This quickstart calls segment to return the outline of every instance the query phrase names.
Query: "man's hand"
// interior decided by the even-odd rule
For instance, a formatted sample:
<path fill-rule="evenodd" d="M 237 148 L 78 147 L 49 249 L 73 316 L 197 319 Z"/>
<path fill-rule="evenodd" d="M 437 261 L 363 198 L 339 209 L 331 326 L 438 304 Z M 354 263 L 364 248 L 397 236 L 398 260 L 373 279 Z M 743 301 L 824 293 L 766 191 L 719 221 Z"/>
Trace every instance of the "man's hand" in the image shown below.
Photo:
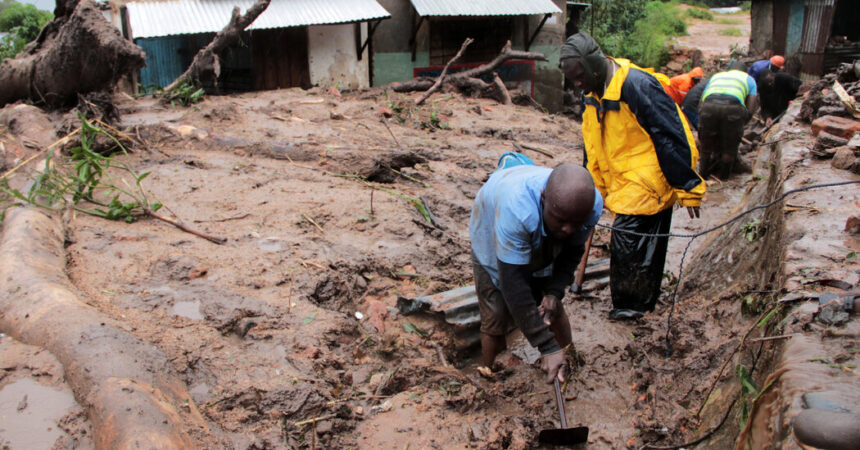
<path fill-rule="evenodd" d="M 550 354 L 542 356 L 542 369 L 547 372 L 546 382 L 551 385 L 556 378 L 562 383 L 566 374 L 566 361 L 563 350 L 558 350 L 560 351 Z"/>
<path fill-rule="evenodd" d="M 700 217 L 700 208 L 697 206 L 693 207 L 687 207 L 688 214 L 691 219 Z"/>
<path fill-rule="evenodd" d="M 549 326 L 558 314 L 559 310 L 559 300 L 555 296 L 549 295 L 545 295 L 542 300 L 541 304 L 539 307 L 539 312 L 545 324 Z"/>

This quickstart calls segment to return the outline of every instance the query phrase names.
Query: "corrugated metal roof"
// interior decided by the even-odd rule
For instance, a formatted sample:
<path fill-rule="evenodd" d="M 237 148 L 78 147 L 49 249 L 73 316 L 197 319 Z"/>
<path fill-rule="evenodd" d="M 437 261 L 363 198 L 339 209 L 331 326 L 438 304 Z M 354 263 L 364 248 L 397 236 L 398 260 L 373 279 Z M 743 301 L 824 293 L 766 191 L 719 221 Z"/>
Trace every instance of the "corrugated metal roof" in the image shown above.
<path fill-rule="evenodd" d="M 141 1 L 127 3 L 129 20 L 133 39 L 220 31 L 228 22 L 234 6 L 238 6 L 243 13 L 254 4 L 255 0 L 168 0 L 164 1 Z M 265 29 L 324 24 L 346 23 L 385 18 L 391 16 L 376 0 L 272 0 L 267 9 L 247 29 Z"/>
<path fill-rule="evenodd" d="M 522 15 L 561 13 L 560 9 L 550 0 L 410 0 L 418 13 L 421 17 L 436 16 L 489 16 Z"/>

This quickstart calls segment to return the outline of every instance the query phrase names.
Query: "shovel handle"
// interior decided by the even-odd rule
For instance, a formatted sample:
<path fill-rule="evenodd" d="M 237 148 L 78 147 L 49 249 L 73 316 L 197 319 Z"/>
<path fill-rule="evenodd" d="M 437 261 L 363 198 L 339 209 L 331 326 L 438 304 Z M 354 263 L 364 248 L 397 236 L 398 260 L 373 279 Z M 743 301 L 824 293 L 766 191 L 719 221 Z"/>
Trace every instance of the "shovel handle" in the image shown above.
<path fill-rule="evenodd" d="M 564 404 L 564 400 L 562 395 L 559 381 L 557 377 L 554 380 L 554 387 L 555 397 L 559 413 L 561 424 L 561 429 L 567 429 L 567 422 L 565 412 Z"/>
<path fill-rule="evenodd" d="M 578 293 L 581 292 L 586 268 L 591 245 L 594 232 L 594 230 L 592 229 L 587 240 L 582 257 L 578 266 L 574 281 L 574 293 Z"/>

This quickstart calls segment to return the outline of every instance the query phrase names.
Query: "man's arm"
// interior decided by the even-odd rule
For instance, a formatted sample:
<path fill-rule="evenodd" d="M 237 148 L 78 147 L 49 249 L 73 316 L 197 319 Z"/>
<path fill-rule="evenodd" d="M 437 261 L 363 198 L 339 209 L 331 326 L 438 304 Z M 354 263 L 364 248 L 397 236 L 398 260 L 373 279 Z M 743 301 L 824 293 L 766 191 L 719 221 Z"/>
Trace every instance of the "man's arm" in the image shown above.
<path fill-rule="evenodd" d="M 745 103 L 746 105 L 750 115 L 751 117 L 754 113 L 754 112 L 758 105 L 758 96 L 756 95 L 751 95 L 753 94 L 746 96 Z"/>
<path fill-rule="evenodd" d="M 532 346 L 538 349 L 543 356 L 560 351 L 561 349 L 550 329 L 540 316 L 536 301 L 533 296 L 529 283 L 530 275 L 527 265 L 508 264 L 499 259 L 498 263 L 501 291 L 510 312 L 517 326 Z"/>
<path fill-rule="evenodd" d="M 658 81 L 641 70 L 631 69 L 622 89 L 621 98 L 628 105 L 642 127 L 649 135 L 654 145 L 661 170 L 669 184 L 676 189 L 686 191 L 689 195 L 683 196 L 679 193 L 683 206 L 699 206 L 705 190 L 703 181 L 694 168 L 693 154 L 695 146 L 694 142 L 688 137 L 677 106 L 661 87 Z"/>

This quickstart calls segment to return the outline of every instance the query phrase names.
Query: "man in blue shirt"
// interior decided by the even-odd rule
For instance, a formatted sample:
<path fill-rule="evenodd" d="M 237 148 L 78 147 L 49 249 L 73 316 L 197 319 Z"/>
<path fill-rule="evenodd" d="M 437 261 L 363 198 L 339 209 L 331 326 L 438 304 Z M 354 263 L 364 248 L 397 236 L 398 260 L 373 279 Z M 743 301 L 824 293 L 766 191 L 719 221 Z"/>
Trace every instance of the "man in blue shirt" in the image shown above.
<path fill-rule="evenodd" d="M 587 170 L 580 166 L 564 164 L 552 169 L 525 164 L 495 171 L 476 195 L 470 221 L 470 233 L 475 280 L 481 315 L 482 364 L 491 368 L 498 353 L 506 348 L 505 336 L 512 320 L 531 344 L 541 352 L 549 384 L 556 377 L 563 379 L 564 356 L 562 351 L 571 341 L 570 325 L 561 302 L 566 288 L 571 284 L 574 272 L 582 256 L 587 237 L 599 219 L 603 206 L 602 198 Z"/>

